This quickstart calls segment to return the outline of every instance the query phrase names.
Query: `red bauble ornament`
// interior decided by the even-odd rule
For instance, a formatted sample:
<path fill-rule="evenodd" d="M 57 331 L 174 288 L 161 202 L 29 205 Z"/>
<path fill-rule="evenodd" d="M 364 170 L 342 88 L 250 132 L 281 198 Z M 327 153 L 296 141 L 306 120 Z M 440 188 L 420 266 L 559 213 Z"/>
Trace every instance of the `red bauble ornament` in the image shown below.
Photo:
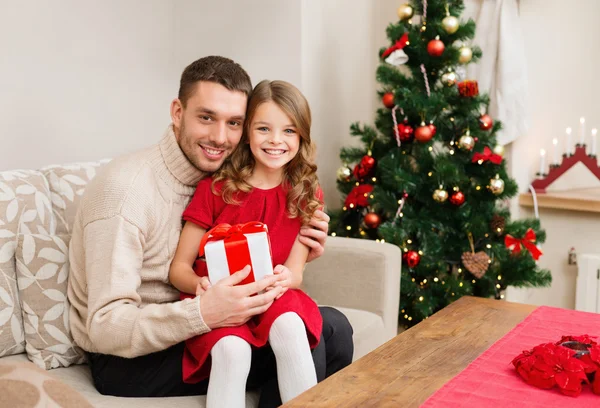
<path fill-rule="evenodd" d="M 420 256 L 418 252 L 413 250 L 404 253 L 403 257 L 409 268 L 413 268 L 417 266 L 419 264 L 420 260 Z"/>
<path fill-rule="evenodd" d="M 491 117 L 487 114 L 483 114 L 479 119 L 479 121 L 480 129 L 485 130 L 487 130 L 486 131 L 491 129 L 493 125 L 493 121 Z"/>
<path fill-rule="evenodd" d="M 453 205 L 457 206 L 461 206 L 465 201 L 465 195 L 461 192 L 459 191 L 454 193 L 450 196 L 449 200 Z"/>
<path fill-rule="evenodd" d="M 478 86 L 478 82 L 474 80 L 464 80 L 466 81 L 459 82 L 457 86 L 458 86 L 458 90 L 460 95 L 464 97 L 473 97 L 478 95 L 479 93 Z"/>
<path fill-rule="evenodd" d="M 382 102 L 384 106 L 390 109 L 394 107 L 395 106 L 394 95 L 393 93 L 389 92 L 388 92 L 384 94 L 382 98 Z"/>
<path fill-rule="evenodd" d="M 354 167 L 353 173 L 357 180 L 361 180 L 370 175 L 375 165 L 375 159 L 369 155 L 365 155 L 361 160 L 361 162 Z"/>
<path fill-rule="evenodd" d="M 436 37 L 437 38 L 430 41 L 429 42 L 427 46 L 427 50 L 429 54 L 430 55 L 434 57 L 438 57 L 442 55 L 445 49 L 445 46 L 443 42 Z"/>
<path fill-rule="evenodd" d="M 398 124 L 398 129 L 399 135 L 401 142 L 407 143 L 412 141 L 413 139 L 414 134 L 414 130 L 411 126 L 407 124 L 408 122 L 406 121 L 403 123 Z"/>
<path fill-rule="evenodd" d="M 415 134 L 415 139 L 421 143 L 425 143 L 429 141 L 433 138 L 434 133 L 429 126 L 422 122 L 420 126 L 416 129 Z"/>
<path fill-rule="evenodd" d="M 380 225 L 381 221 L 381 219 L 379 215 L 373 212 L 370 212 L 366 214 L 364 218 L 364 222 L 367 227 L 372 229 L 376 228 Z"/>
<path fill-rule="evenodd" d="M 435 136 L 437 132 L 437 130 L 436 126 L 432 123 L 428 124 L 430 125 L 427 125 L 431 131 L 432 132 L 432 136 Z"/>

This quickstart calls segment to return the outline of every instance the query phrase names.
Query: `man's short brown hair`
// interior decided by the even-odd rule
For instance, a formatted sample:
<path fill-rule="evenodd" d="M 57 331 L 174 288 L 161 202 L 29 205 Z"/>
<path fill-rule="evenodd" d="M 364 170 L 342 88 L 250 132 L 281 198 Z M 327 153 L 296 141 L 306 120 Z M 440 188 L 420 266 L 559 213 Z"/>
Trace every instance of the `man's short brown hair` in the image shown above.
<path fill-rule="evenodd" d="M 184 107 L 192 94 L 195 88 L 196 83 L 200 81 L 214 82 L 223 86 L 232 91 L 239 91 L 245 93 L 248 97 L 252 90 L 252 86 L 250 78 L 246 71 L 237 63 L 230 59 L 219 56 L 208 56 L 196 60 L 186 67 L 182 74 L 180 82 L 178 97 Z"/>

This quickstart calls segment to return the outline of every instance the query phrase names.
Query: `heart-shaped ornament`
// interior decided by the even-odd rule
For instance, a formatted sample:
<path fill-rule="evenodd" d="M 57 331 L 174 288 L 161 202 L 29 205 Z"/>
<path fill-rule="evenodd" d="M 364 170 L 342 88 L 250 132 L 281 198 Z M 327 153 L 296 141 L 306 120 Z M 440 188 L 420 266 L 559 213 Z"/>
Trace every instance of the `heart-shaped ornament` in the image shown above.
<path fill-rule="evenodd" d="M 490 257 L 485 252 L 481 251 L 476 253 L 472 252 L 465 252 L 461 255 L 462 262 L 466 269 L 474 275 L 478 279 L 482 278 L 485 274 L 489 266 Z"/>

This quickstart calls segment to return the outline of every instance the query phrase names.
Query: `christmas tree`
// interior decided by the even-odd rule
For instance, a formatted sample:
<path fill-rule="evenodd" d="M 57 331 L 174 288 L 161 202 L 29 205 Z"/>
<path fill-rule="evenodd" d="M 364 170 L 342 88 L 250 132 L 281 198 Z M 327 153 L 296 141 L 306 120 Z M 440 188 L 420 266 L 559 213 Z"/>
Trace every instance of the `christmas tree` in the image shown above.
<path fill-rule="evenodd" d="M 400 323 L 407 327 L 414 325 L 464 295 L 503 298 L 507 286 L 547 287 L 551 281 L 550 271 L 538 269 L 536 261 L 542 253 L 537 245 L 546 239 L 538 220 L 511 221 L 506 200 L 517 193 L 517 184 L 507 175 L 503 147 L 496 144 L 496 136 L 503 127 L 486 113 L 490 98 L 479 93 L 476 81 L 464 78 L 467 64 L 476 62 L 481 56 L 481 50 L 470 44 L 475 32 L 475 22 L 461 22 L 459 17 L 464 8 L 462 0 L 417 0 L 398 8 L 399 21 L 388 26 L 387 33 L 391 45 L 380 49 L 381 63 L 377 71 L 382 107 L 377 111 L 375 127 L 351 124 L 351 134 L 361 139 L 363 147 L 343 148 L 340 156 L 344 164 L 337 172 L 338 187 L 345 197 L 344 208 L 332 214 L 332 235 L 378 240 L 398 245 L 403 252 L 400 305 Z"/>

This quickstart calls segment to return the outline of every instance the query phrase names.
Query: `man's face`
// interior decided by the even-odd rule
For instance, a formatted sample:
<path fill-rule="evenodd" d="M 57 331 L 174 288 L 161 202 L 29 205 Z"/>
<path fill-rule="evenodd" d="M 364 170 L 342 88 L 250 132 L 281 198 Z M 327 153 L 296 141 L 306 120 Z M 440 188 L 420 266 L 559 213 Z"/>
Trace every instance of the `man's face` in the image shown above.
<path fill-rule="evenodd" d="M 190 162 L 201 171 L 212 173 L 219 169 L 225 159 L 239 143 L 242 134 L 247 102 L 247 96 L 242 92 L 229 90 L 220 84 L 202 81 L 197 83 L 195 90 L 188 100 L 185 109 L 179 99 L 173 101 L 171 107 L 171 115 L 177 140 L 182 150 Z"/>

